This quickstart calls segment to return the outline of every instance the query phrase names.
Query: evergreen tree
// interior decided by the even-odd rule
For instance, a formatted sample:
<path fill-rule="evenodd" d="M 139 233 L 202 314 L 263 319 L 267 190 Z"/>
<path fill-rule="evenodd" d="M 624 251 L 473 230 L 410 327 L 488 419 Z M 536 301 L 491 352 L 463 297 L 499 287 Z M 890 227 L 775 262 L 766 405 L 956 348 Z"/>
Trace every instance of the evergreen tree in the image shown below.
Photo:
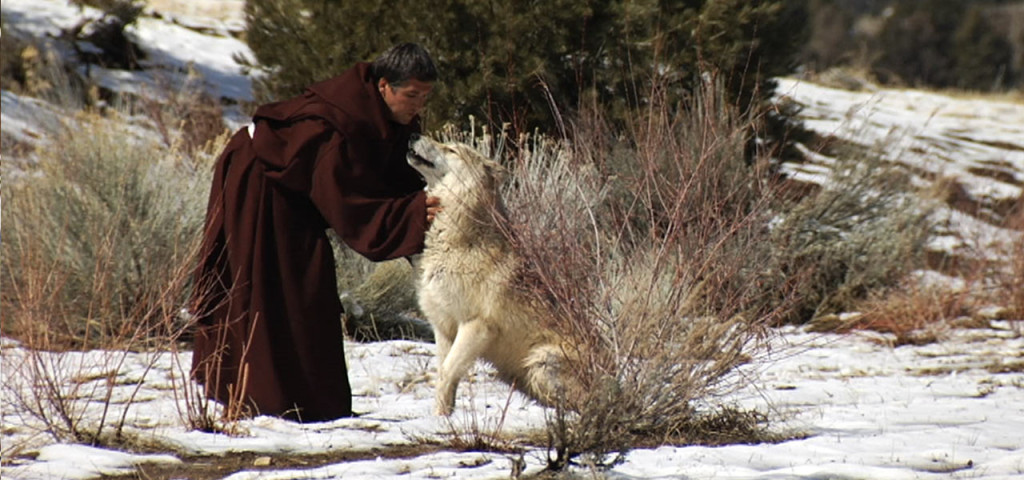
<path fill-rule="evenodd" d="M 248 0 L 244 9 L 247 26 L 245 38 L 255 58 L 254 62 L 241 58 L 236 59 L 254 75 L 254 95 L 260 103 L 297 95 L 309 84 L 332 77 L 357 61 L 367 60 L 402 39 L 395 33 L 402 31 L 401 16 L 395 13 L 397 7 L 377 2 L 351 2 L 336 0 Z"/>
<path fill-rule="evenodd" d="M 960 1 L 938 0 L 922 0 L 896 3 L 892 14 L 888 19 L 879 36 L 878 45 L 881 54 L 872 67 L 879 79 L 886 82 L 902 81 L 911 85 L 918 84 L 946 87 L 956 84 L 951 55 L 953 36 L 965 11 L 965 3 Z"/>
<path fill-rule="evenodd" d="M 256 79 L 257 100 L 264 101 L 295 94 L 310 83 L 336 74 L 356 61 L 367 60 L 399 41 L 415 41 L 427 46 L 437 61 L 441 76 L 426 112 L 427 128 L 435 128 L 446 122 L 466 123 L 470 114 L 495 126 L 510 123 L 515 131 L 558 131 L 560 117 L 570 115 L 584 102 L 595 102 L 614 117 L 648 103 L 652 85 L 665 90 L 670 101 L 688 94 L 705 73 L 723 74 L 732 101 L 746 109 L 772 93 L 770 77 L 791 72 L 807 19 L 803 1 L 765 0 L 617 0 L 505 2 L 494 0 L 399 0 L 386 4 L 333 0 L 246 0 L 247 40 L 257 60 L 246 65 L 259 74 Z"/>
<path fill-rule="evenodd" d="M 1012 80 L 1011 64 L 1012 60 L 1012 48 L 1009 43 L 995 32 L 983 14 L 981 8 L 974 7 L 970 9 L 953 39 L 953 57 L 957 86 L 974 90 L 988 90 L 997 88 Z"/>
<path fill-rule="evenodd" d="M 852 33 L 855 16 L 848 5 L 842 0 L 811 0 L 808 7 L 809 25 L 809 38 L 801 52 L 801 60 L 810 71 L 820 72 L 834 66 L 850 62 L 855 52 L 854 38 Z"/>

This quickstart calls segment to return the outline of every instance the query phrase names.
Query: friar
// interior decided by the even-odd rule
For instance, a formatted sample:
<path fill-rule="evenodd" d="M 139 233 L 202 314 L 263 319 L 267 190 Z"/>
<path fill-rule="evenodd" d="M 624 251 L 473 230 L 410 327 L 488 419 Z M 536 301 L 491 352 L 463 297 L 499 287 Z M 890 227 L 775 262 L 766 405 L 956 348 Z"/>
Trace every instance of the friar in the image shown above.
<path fill-rule="evenodd" d="M 310 86 L 299 96 L 257 107 L 251 124 L 233 135 L 215 165 L 191 309 L 197 319 L 191 372 L 209 398 L 224 403 L 241 415 L 274 415 L 305 422 L 324 421 L 353 415 L 350 383 L 347 375 L 335 261 L 327 231 L 331 228 L 348 247 L 371 260 L 379 261 L 415 255 L 423 250 L 425 232 L 440 207 L 437 199 L 426 195 L 422 178 L 405 162 L 410 136 L 421 131 L 419 114 L 439 74 L 429 53 L 419 44 L 405 43 L 392 47 L 370 63 L 360 62 L 337 76 Z"/>

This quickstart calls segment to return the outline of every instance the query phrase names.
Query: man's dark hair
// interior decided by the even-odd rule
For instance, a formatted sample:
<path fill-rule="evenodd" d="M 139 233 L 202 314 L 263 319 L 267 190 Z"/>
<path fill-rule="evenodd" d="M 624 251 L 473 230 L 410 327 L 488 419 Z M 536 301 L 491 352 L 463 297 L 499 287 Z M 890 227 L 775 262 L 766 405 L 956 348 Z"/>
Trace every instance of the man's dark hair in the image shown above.
<path fill-rule="evenodd" d="M 431 57 L 425 48 L 415 43 L 401 43 L 390 48 L 374 60 L 371 66 L 371 74 L 375 82 L 382 77 L 395 87 L 400 86 L 409 79 L 414 79 L 424 82 L 432 83 L 437 80 L 438 75 L 436 67 Z"/>

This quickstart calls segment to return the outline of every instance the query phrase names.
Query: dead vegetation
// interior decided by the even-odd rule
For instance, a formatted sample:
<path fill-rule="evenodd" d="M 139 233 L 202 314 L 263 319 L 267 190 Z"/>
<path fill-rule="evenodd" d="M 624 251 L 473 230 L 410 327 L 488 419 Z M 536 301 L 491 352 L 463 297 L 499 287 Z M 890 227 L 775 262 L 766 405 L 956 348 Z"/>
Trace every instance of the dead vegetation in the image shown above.
<path fill-rule="evenodd" d="M 685 438 L 701 420 L 716 417 L 717 405 L 703 402 L 742 384 L 733 370 L 756 357 L 769 325 L 777 323 L 794 299 L 784 294 L 776 301 L 752 285 L 769 281 L 773 254 L 768 245 L 768 224 L 776 204 L 766 159 L 745 156 L 751 119 L 737 113 L 710 86 L 677 112 L 661 105 L 635 121 L 625 138 L 604 125 L 597 114 L 578 127 L 572 144 L 541 138 L 493 139 L 486 135 L 476 141 L 485 154 L 501 156 L 504 149 L 513 180 L 505 191 L 510 241 L 527 262 L 524 287 L 539 301 L 553 305 L 555 318 L 543 318 L 544 324 L 575 344 L 567 370 L 580 391 L 566 392 L 571 401 L 549 413 L 548 427 L 549 467 L 556 470 L 577 463 L 600 469 L 617 463 L 632 446 Z M 790 287 L 775 284 L 774 292 L 790 291 Z M 514 140 L 514 150 L 505 146 Z"/>

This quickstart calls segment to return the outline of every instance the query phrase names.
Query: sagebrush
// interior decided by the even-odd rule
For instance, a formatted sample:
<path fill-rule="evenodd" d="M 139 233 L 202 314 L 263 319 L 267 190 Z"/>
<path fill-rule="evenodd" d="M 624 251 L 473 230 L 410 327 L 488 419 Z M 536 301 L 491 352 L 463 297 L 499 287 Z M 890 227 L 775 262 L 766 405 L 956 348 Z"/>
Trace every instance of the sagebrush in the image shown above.
<path fill-rule="evenodd" d="M 169 322 L 187 302 L 189 276 L 201 231 L 210 179 L 210 154 L 187 157 L 147 137 L 142 129 L 131 128 L 129 118 L 108 119 L 83 113 L 54 133 L 52 140 L 39 146 L 37 163 L 24 166 L 13 175 L 6 171 L 3 198 L 5 222 L 2 246 L 4 334 L 25 340 L 45 338 L 49 346 L 115 348 L 114 339 L 165 339 L 182 325 Z"/>

